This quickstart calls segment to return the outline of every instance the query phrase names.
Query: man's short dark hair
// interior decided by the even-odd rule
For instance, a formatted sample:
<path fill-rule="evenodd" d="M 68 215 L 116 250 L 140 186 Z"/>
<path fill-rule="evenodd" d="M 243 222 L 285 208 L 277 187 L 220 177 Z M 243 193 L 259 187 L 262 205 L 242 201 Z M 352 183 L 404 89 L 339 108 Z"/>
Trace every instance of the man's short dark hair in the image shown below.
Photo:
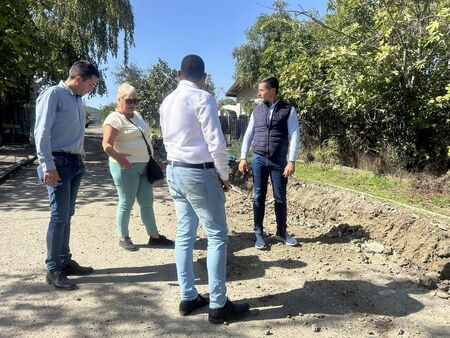
<path fill-rule="evenodd" d="M 95 77 L 100 78 L 100 75 L 97 67 L 92 63 L 88 61 L 82 60 L 75 62 L 72 66 L 69 71 L 69 79 L 73 79 L 77 76 L 81 76 L 82 80 L 86 80 L 92 77 L 93 76 L 97 76 Z"/>
<path fill-rule="evenodd" d="M 204 75 L 205 71 L 205 66 L 204 62 L 200 56 L 191 54 L 184 57 L 181 63 L 181 68 L 180 70 L 184 77 L 188 79 L 196 80 L 200 80 Z"/>
<path fill-rule="evenodd" d="M 260 83 L 264 83 L 270 88 L 274 88 L 276 89 L 276 93 L 278 94 L 279 88 L 279 83 L 276 77 L 270 76 L 272 77 L 267 77 L 261 80 Z"/>

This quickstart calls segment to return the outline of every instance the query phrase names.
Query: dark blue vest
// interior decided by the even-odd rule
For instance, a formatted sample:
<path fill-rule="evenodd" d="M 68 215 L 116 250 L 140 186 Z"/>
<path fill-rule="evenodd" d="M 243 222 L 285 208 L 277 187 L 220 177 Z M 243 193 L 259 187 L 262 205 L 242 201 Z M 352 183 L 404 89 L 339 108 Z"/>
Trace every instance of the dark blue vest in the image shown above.
<path fill-rule="evenodd" d="M 269 158 L 286 158 L 289 146 L 288 129 L 288 118 L 292 107 L 280 99 L 276 105 L 272 114 L 272 119 L 268 123 L 269 108 L 264 102 L 253 109 L 253 117 L 255 125 L 255 132 L 252 145 L 253 152 L 262 156 Z"/>

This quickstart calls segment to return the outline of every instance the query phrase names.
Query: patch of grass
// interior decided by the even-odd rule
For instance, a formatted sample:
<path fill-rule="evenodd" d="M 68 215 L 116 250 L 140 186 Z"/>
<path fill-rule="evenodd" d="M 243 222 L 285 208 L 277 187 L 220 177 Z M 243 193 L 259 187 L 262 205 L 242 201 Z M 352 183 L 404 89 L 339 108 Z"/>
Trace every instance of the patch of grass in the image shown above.
<path fill-rule="evenodd" d="M 242 142 L 241 138 L 234 143 L 232 145 L 228 150 L 229 155 L 234 156 L 238 159 L 240 159 L 240 155 L 242 143 Z"/>
<path fill-rule="evenodd" d="M 228 148 L 228 152 L 230 156 L 233 156 L 239 161 L 241 154 L 242 143 L 242 139 L 239 139 L 234 142 L 231 147 Z M 251 163 L 252 159 L 253 152 L 250 150 L 247 155 L 247 159 L 248 163 Z"/>
<path fill-rule="evenodd" d="M 302 180 L 332 185 L 355 190 L 373 195 L 373 196 L 387 199 L 406 204 L 450 217 L 450 197 L 448 193 L 443 192 L 419 190 L 413 186 L 414 176 L 403 178 L 388 176 L 378 175 L 371 172 L 344 167 L 333 167 L 316 164 L 310 164 L 301 162 L 297 162 L 296 167 L 296 177 Z"/>

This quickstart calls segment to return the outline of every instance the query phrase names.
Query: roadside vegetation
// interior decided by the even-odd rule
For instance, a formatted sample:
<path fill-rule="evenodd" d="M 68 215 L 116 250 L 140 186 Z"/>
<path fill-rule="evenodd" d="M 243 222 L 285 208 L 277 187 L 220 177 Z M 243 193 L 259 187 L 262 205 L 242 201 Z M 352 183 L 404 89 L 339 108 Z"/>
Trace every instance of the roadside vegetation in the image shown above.
<path fill-rule="evenodd" d="M 255 88 L 260 79 L 270 75 L 279 77 L 281 97 L 296 107 L 301 127 L 302 144 L 310 154 L 326 148 L 334 149 L 341 165 L 362 169 L 368 169 L 381 174 L 395 174 L 399 170 L 444 175 L 449 169 L 449 145 L 450 69 L 448 65 L 450 46 L 450 37 L 448 30 L 450 19 L 448 0 L 421 1 L 415 0 L 395 1 L 391 0 L 381 1 L 372 0 L 362 1 L 347 0 L 329 1 L 326 13 L 322 14 L 304 11 L 300 5 L 289 8 L 286 1 L 277 0 L 272 5 L 273 13 L 260 15 L 246 33 L 246 41 L 232 51 L 235 62 L 235 78 L 241 87 Z"/>
<path fill-rule="evenodd" d="M 328 150 L 322 150 L 321 154 L 315 153 L 316 158 L 321 160 L 307 161 L 308 154 L 304 155 L 296 163 L 295 177 L 299 180 L 352 190 L 359 193 L 364 193 L 376 198 L 405 205 L 441 215 L 449 221 L 450 215 L 450 173 L 439 177 L 421 173 L 409 173 L 405 171 L 400 171 L 396 174 L 383 174 L 369 170 L 356 169 L 338 164 L 333 152 Z M 229 155 L 239 161 L 240 155 L 241 142 L 240 140 L 229 149 Z M 251 162 L 251 151 L 247 160 Z"/>
<path fill-rule="evenodd" d="M 243 87 L 255 87 L 261 78 L 272 75 L 280 79 L 280 96 L 296 107 L 301 129 L 301 151 L 295 174 L 302 180 L 341 187 L 442 215 L 449 220 L 450 214 L 450 163 L 449 142 L 450 72 L 448 67 L 450 39 L 448 32 L 450 13 L 448 2 L 443 0 L 429 1 L 360 1 L 344 0 L 328 2 L 328 10 L 323 14 L 305 11 L 301 7 L 289 8 L 286 1 L 274 0 L 272 13 L 259 15 L 246 33 L 246 41 L 232 51 L 235 62 L 235 79 Z M 232 153 L 239 159 L 239 149 Z"/>
<path fill-rule="evenodd" d="M 318 163 L 308 163 L 297 161 L 296 170 L 295 174 L 298 179 L 315 183 L 330 185 L 353 190 L 371 195 L 376 198 L 386 199 L 450 217 L 450 190 L 449 175 L 438 178 L 431 176 L 420 174 L 412 174 L 404 173 L 400 176 L 384 175 L 376 174 L 370 171 L 338 166 L 330 166 Z"/>

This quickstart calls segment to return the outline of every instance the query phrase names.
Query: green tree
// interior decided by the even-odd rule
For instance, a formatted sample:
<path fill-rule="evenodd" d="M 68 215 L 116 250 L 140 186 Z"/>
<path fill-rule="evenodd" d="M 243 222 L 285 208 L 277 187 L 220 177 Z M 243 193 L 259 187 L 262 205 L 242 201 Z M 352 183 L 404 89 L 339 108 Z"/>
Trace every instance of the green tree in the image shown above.
<path fill-rule="evenodd" d="M 233 57 L 236 61 L 235 66 L 235 80 L 244 86 L 255 86 L 261 78 L 271 75 L 278 75 L 281 66 L 295 56 L 296 51 L 292 50 L 288 53 L 289 47 L 287 43 L 292 42 L 291 35 L 297 30 L 298 22 L 293 19 L 285 10 L 286 3 L 283 1 L 275 1 L 274 6 L 275 11 L 272 15 L 264 14 L 260 15 L 253 26 L 246 31 L 247 42 L 233 50 Z"/>
<path fill-rule="evenodd" d="M 254 99 L 246 98 L 248 97 L 243 97 L 240 103 L 242 107 L 242 112 L 245 114 L 250 115 L 257 104 Z"/>
<path fill-rule="evenodd" d="M 178 84 L 177 71 L 169 66 L 167 62 L 158 58 L 158 62 L 149 69 L 145 78 L 145 90 L 142 96 L 143 105 L 145 104 L 146 109 L 145 113 L 147 118 L 152 125 L 155 126 L 159 125 L 159 108 L 162 102 L 167 95 L 174 90 L 175 90 Z"/>
<path fill-rule="evenodd" d="M 327 70 L 334 107 L 339 111 L 346 126 L 346 134 L 353 147 L 360 151 L 371 152 L 378 156 L 387 148 L 393 148 L 399 163 L 410 169 L 422 169 L 426 164 L 445 171 L 448 161 L 447 152 L 449 130 L 448 117 L 449 104 L 446 87 L 450 81 L 450 71 L 448 67 L 450 40 L 448 29 L 450 21 L 450 9 L 447 1 L 416 1 L 412 0 L 399 2 L 393 0 L 357 2 L 345 0 L 335 2 L 334 14 L 329 17 L 329 23 L 343 34 L 332 33 L 333 42 L 324 48 L 321 57 L 328 66 Z"/>
<path fill-rule="evenodd" d="M 116 110 L 116 106 L 117 106 L 116 102 L 111 102 L 105 105 L 102 105 L 100 108 L 102 119 L 103 120 L 112 112 Z"/>
<path fill-rule="evenodd" d="M 119 35 L 123 42 L 124 56 L 124 62 L 127 62 L 129 47 L 134 44 L 134 18 L 131 5 L 129 0 L 100 0 L 94 1 L 78 0 L 5 0 L 0 7 L 0 49 L 2 57 L 0 63 L 0 100 L 19 103 L 28 100 L 33 78 L 44 76 L 50 84 L 67 77 L 67 70 L 77 59 L 87 59 L 99 65 L 105 63 L 109 54 L 117 58 L 119 47 Z M 102 95 L 105 91 L 105 86 L 102 79 L 96 91 Z"/>
<path fill-rule="evenodd" d="M 216 92 L 215 94 L 216 89 L 214 83 L 210 74 L 207 74 L 205 83 L 202 89 L 208 92 L 213 96 L 216 96 Z"/>
<path fill-rule="evenodd" d="M 166 61 L 158 59 L 157 63 L 152 66 L 147 70 L 142 69 L 133 64 L 120 67 L 115 73 L 117 85 L 123 82 L 128 82 L 135 87 L 141 100 L 139 107 L 139 111 L 152 127 L 157 127 L 159 124 L 159 108 L 165 97 L 177 87 L 178 83 L 178 74 L 177 70 L 170 67 Z M 215 87 L 211 77 L 208 73 L 204 89 L 214 95 Z"/>
<path fill-rule="evenodd" d="M 157 63 L 149 68 L 148 70 L 144 70 L 133 64 L 121 67 L 115 74 L 117 83 L 128 82 L 135 87 L 141 100 L 139 107 L 139 111 L 143 116 L 152 126 L 156 126 L 159 122 L 159 107 L 163 100 L 169 93 L 175 89 L 178 83 L 176 70 L 169 67 L 166 61 L 158 59 Z"/>
<path fill-rule="evenodd" d="M 46 0 L 50 5 L 49 9 L 43 9 L 34 13 L 34 18 L 41 41 L 45 41 L 46 52 L 40 56 L 45 68 L 43 69 L 51 81 L 56 81 L 67 76 L 67 68 L 78 59 L 87 59 L 100 65 L 106 62 L 109 54 L 117 58 L 120 44 L 122 40 L 124 55 L 124 63 L 127 64 L 129 47 L 134 45 L 134 14 L 129 0 Z M 100 81 L 97 87 L 97 92 L 102 95 L 106 90 L 104 81 Z"/>
<path fill-rule="evenodd" d="M 145 71 L 140 68 L 134 64 L 127 64 L 120 67 L 114 71 L 114 75 L 116 79 L 116 84 L 120 85 L 122 82 L 127 82 L 136 88 L 137 91 L 139 92 L 144 89 L 143 84 L 145 75 Z"/>
<path fill-rule="evenodd" d="M 42 40 L 40 41 L 36 25 L 33 19 L 33 14 L 48 4 L 46 2 L 37 0 L 5 0 L 0 7 L 0 97 L 0 103 L 15 101 L 19 103 L 25 103 L 30 93 L 22 88 L 29 88 L 34 74 L 38 69 L 43 68 L 42 60 L 36 57 L 44 52 Z"/>
<path fill-rule="evenodd" d="M 282 1 L 275 2 L 273 14 L 258 17 L 255 24 L 248 30 L 246 43 L 235 49 L 233 54 L 236 61 L 236 79 L 251 85 L 260 77 L 271 74 L 279 77 L 283 97 L 298 107 L 304 141 L 307 147 L 320 147 L 327 139 L 335 137 L 339 142 L 341 153 L 347 163 L 357 165 L 358 153 L 381 157 L 389 150 L 397 165 L 411 169 L 419 169 L 428 166 L 444 172 L 448 165 L 448 150 L 450 130 L 448 116 L 449 108 L 450 70 L 447 63 L 450 58 L 450 36 L 449 31 L 450 9 L 446 0 L 425 1 L 407 0 L 401 2 L 393 0 L 337 0 L 329 2 L 329 11 L 325 17 L 319 18 L 316 13 L 287 9 Z"/>
<path fill-rule="evenodd" d="M 224 99 L 220 99 L 217 101 L 217 105 L 219 109 L 223 106 L 226 105 L 234 105 L 236 104 L 236 100 L 231 98 L 222 98 Z"/>

